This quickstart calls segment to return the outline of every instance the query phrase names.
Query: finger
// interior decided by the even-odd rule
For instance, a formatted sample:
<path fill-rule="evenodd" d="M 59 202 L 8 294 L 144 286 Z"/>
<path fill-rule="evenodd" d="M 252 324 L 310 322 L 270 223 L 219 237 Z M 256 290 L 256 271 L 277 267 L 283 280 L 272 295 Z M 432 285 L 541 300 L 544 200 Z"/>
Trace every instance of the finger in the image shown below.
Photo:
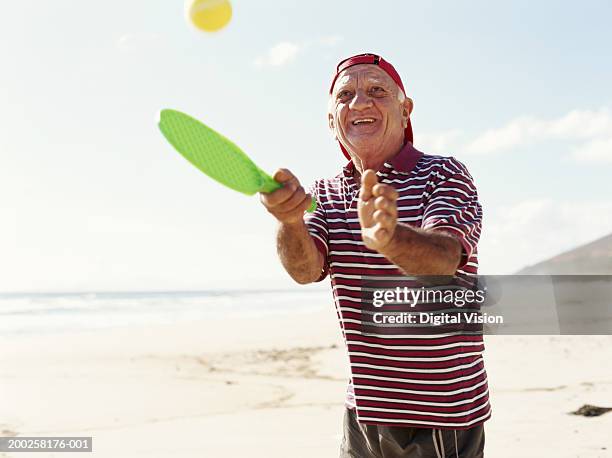
<path fill-rule="evenodd" d="M 289 181 L 283 185 L 283 187 L 276 190 L 270 193 L 260 193 L 262 203 L 268 207 L 275 207 L 282 204 L 290 199 L 298 189 L 302 188 L 297 181 Z"/>
<path fill-rule="evenodd" d="M 383 196 L 393 201 L 397 200 L 398 196 L 398 192 L 391 186 L 384 184 L 378 183 L 372 188 L 372 192 L 375 197 Z"/>
<path fill-rule="evenodd" d="M 392 215 L 397 215 L 397 206 L 396 202 L 383 196 L 375 198 L 374 203 L 375 209 L 384 211 Z"/>
<path fill-rule="evenodd" d="M 361 181 L 360 200 L 369 200 L 372 196 L 372 189 L 378 182 L 376 174 L 373 170 L 368 169 L 362 174 Z"/>
<path fill-rule="evenodd" d="M 310 195 L 306 194 L 303 200 L 300 202 L 293 208 L 288 210 L 282 209 L 284 211 L 273 211 L 276 217 L 282 220 L 287 219 L 287 217 L 294 213 L 299 212 L 303 213 L 310 207 L 312 198 Z"/>
<path fill-rule="evenodd" d="M 395 222 L 395 218 L 387 212 L 380 210 L 376 210 L 373 215 L 373 220 L 382 227 L 389 228 L 393 227 Z"/>
<path fill-rule="evenodd" d="M 274 180 L 280 183 L 285 184 L 292 181 L 299 182 L 297 178 L 292 172 L 287 169 L 283 168 L 280 168 L 275 172 L 273 176 Z"/>
<path fill-rule="evenodd" d="M 291 196 L 290 198 L 277 205 L 272 207 L 276 211 L 283 213 L 293 211 L 299 206 L 300 206 L 305 198 L 305 193 L 304 189 L 300 186 Z"/>

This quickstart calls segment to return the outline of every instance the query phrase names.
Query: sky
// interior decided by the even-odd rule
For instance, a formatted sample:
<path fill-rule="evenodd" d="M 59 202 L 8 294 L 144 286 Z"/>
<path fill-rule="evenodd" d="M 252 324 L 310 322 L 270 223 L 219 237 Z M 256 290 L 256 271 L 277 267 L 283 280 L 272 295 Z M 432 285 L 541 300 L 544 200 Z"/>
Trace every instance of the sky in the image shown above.
<path fill-rule="evenodd" d="M 377 52 L 395 65 L 415 106 L 412 116 L 415 148 L 427 153 L 454 156 L 466 165 L 475 180 L 484 211 L 483 230 L 479 248 L 480 274 L 506 274 L 612 232 L 612 62 L 610 58 L 612 3 L 605 1 L 335 1 L 232 1 L 234 16 L 227 28 L 216 34 L 198 32 L 186 24 L 183 1 L 166 0 L 85 2 L 74 0 L 1 1 L 0 29 L 0 292 L 242 289 L 289 287 L 293 284 L 278 262 L 275 251 L 275 222 L 255 197 L 239 195 L 211 181 L 174 152 L 157 130 L 156 113 L 165 106 L 187 112 L 231 138 L 269 172 L 283 166 L 293 171 L 304 184 L 337 174 L 345 162 L 326 125 L 327 88 L 336 62 L 358 52 Z"/>

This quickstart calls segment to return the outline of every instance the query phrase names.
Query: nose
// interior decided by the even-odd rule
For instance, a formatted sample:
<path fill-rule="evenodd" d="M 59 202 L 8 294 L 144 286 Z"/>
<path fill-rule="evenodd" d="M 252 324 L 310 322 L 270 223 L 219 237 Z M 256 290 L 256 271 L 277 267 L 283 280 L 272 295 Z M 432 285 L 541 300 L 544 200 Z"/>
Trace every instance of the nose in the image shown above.
<path fill-rule="evenodd" d="M 356 92 L 349 105 L 350 110 L 363 110 L 370 107 L 372 103 L 371 97 L 362 89 L 358 89 Z"/>

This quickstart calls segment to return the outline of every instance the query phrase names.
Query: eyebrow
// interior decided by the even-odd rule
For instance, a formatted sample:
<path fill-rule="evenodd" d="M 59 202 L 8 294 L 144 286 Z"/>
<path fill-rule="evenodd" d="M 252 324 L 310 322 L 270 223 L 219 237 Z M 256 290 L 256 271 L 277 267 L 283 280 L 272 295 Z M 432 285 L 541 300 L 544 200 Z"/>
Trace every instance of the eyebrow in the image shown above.
<path fill-rule="evenodd" d="M 382 76 L 372 72 L 364 75 L 368 82 L 378 84 L 387 88 L 389 88 L 389 83 Z M 334 93 L 337 93 L 341 89 L 348 85 L 355 80 L 355 77 L 351 75 L 344 75 L 337 80 L 336 89 L 335 87 Z"/>

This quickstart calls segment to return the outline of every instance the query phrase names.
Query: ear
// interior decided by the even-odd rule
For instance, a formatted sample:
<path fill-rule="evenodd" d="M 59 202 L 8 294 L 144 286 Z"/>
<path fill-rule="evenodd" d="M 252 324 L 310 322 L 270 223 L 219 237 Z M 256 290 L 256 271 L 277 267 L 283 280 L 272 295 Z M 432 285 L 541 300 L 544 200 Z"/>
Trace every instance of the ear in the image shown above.
<path fill-rule="evenodd" d="M 337 138 L 334 119 L 332 114 L 330 113 L 328 113 L 328 126 L 330 130 L 330 132 L 334 138 L 334 139 L 338 139 Z"/>
<path fill-rule="evenodd" d="M 406 126 L 412 112 L 414 106 L 412 98 L 406 97 L 402 104 L 402 115 L 403 117 L 404 127 Z"/>

